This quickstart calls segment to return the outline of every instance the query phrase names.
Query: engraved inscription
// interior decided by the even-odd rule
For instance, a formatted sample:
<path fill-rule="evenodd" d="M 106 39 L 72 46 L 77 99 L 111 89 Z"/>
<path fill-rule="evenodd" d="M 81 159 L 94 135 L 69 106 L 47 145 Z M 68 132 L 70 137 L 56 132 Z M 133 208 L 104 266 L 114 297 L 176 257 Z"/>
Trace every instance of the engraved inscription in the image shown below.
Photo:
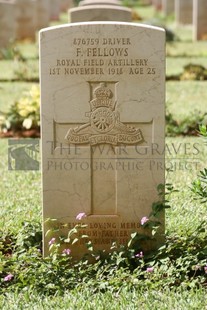
<path fill-rule="evenodd" d="M 146 76 L 150 77 L 157 74 L 157 69 L 151 61 L 147 58 L 140 58 L 139 54 L 135 56 L 132 49 L 133 43 L 131 38 L 87 38 L 76 38 L 72 40 L 73 52 L 68 58 L 62 58 L 56 59 L 56 62 L 49 69 L 49 76 L 74 75 L 121 75 L 125 74 L 132 75 Z"/>
<path fill-rule="evenodd" d="M 98 44 L 107 45 L 131 45 L 131 39 L 129 38 L 100 38 L 102 39 L 96 38 L 75 38 L 73 42 L 73 45 L 100 45 Z"/>
<path fill-rule="evenodd" d="M 119 244 L 126 244 L 128 241 L 132 232 L 138 231 L 141 228 L 140 221 L 136 222 L 122 222 L 119 224 L 114 222 L 110 223 L 106 222 L 94 222 L 88 223 L 87 227 L 78 231 L 78 237 L 85 235 L 89 237 L 92 241 L 94 245 L 99 244 L 111 244 L 115 241 Z M 57 229 L 61 229 L 62 231 L 66 231 L 69 229 L 73 229 L 77 223 L 62 223 L 60 222 L 55 225 L 56 230 Z M 76 243 L 79 244 L 85 244 L 86 240 L 84 238 L 84 240 L 80 238 L 80 240 Z"/>
<path fill-rule="evenodd" d="M 110 144 L 115 145 L 122 144 L 126 144 L 130 145 L 137 144 L 144 141 L 143 136 L 141 130 L 133 127 L 128 126 L 120 122 L 120 115 L 118 111 L 116 111 L 116 102 L 113 98 L 113 94 L 111 90 L 107 87 L 105 82 L 101 82 L 99 86 L 94 90 L 93 95 L 94 98 L 90 101 L 90 112 L 85 113 L 88 118 L 89 116 L 89 122 L 78 127 L 69 129 L 65 137 L 68 142 L 74 144 L 87 144 L 94 145 L 102 143 Z"/>

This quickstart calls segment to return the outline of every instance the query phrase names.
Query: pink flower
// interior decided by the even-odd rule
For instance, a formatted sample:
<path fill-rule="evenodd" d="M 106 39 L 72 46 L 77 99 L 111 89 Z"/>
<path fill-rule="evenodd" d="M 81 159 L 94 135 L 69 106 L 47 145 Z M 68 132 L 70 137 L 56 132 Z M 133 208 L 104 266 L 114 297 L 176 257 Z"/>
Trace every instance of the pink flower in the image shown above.
<path fill-rule="evenodd" d="M 142 226 L 147 222 L 149 221 L 149 217 L 148 219 L 146 216 L 141 219 L 141 224 Z"/>
<path fill-rule="evenodd" d="M 66 250 L 65 248 L 62 252 L 63 254 L 70 255 L 71 251 L 68 247 Z"/>
<path fill-rule="evenodd" d="M 4 277 L 4 281 L 6 282 L 11 280 L 14 276 L 12 274 L 8 274 L 8 275 Z"/>
<path fill-rule="evenodd" d="M 141 252 L 136 254 L 135 257 L 138 258 L 143 258 L 144 256 L 142 250 Z"/>
<path fill-rule="evenodd" d="M 81 220 L 86 217 L 86 216 L 85 212 L 80 212 L 82 213 L 79 213 L 76 217 L 77 220 Z"/>
<path fill-rule="evenodd" d="M 207 266 L 204 267 L 204 271 L 207 275 Z"/>
<path fill-rule="evenodd" d="M 49 242 L 48 244 L 50 245 L 54 244 L 56 239 L 54 238 L 52 238 Z"/>
<path fill-rule="evenodd" d="M 154 271 L 154 268 L 153 267 L 149 267 L 145 270 L 150 273 Z"/>

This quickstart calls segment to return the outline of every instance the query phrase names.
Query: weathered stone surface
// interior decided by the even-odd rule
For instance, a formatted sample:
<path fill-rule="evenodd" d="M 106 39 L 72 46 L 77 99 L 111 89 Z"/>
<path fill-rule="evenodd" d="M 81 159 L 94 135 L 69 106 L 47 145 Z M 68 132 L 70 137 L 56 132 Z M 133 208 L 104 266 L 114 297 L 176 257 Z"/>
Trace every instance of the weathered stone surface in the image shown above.
<path fill-rule="evenodd" d="M 35 40 L 36 36 L 37 22 L 37 1 L 35 0 L 16 0 L 17 18 L 17 34 L 16 32 L 17 39 L 30 39 Z"/>
<path fill-rule="evenodd" d="M 125 7 L 114 5 L 90 5 L 86 6 L 82 6 L 69 10 L 69 18 L 70 22 L 77 22 L 96 21 L 122 21 L 129 22 L 133 19 L 132 18 L 131 10 Z"/>
<path fill-rule="evenodd" d="M 193 27 L 194 25 L 193 32 L 193 39 L 196 40 L 200 40 L 204 39 L 207 40 L 207 1 L 205 0 L 194 0 L 193 5 Z"/>
<path fill-rule="evenodd" d="M 165 15 L 173 14 L 175 11 L 175 0 L 162 0 L 162 10 Z"/>
<path fill-rule="evenodd" d="M 83 212 L 88 216 L 83 220 L 88 226 L 80 231 L 80 234 L 88 235 L 93 242 L 95 250 L 109 250 L 113 241 L 126 245 L 133 231 L 143 232 L 140 220 L 145 216 L 149 216 L 152 203 L 158 200 L 157 185 L 164 182 L 164 150 L 165 54 L 165 34 L 163 29 L 139 24 L 108 22 L 95 22 L 65 25 L 40 31 L 41 96 L 42 156 L 43 192 L 43 217 L 57 220 L 44 223 L 44 234 L 51 230 L 44 239 L 44 254 L 48 253 L 48 243 L 51 238 L 56 238 L 57 243 L 59 235 L 67 237 L 69 230 L 77 224 L 76 215 Z M 79 240 L 74 246 L 62 243 L 61 250 L 70 247 L 74 258 L 79 258 L 87 251 L 83 240 Z M 52 228 L 60 230 L 55 232 Z M 164 226 L 163 216 L 161 221 Z"/>
<path fill-rule="evenodd" d="M 16 18 L 15 1 L 0 1 L 0 48 L 5 48 L 9 46 L 10 42 L 12 42 L 16 37 Z"/>
<path fill-rule="evenodd" d="M 193 6 L 193 0 L 175 0 L 175 18 L 177 23 L 180 24 L 192 24 Z"/>

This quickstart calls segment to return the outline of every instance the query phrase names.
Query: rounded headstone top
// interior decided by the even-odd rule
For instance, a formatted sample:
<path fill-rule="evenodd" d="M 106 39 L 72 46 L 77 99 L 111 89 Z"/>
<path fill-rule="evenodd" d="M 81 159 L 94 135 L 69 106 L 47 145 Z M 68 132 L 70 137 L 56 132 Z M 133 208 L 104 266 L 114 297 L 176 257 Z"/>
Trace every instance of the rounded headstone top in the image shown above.
<path fill-rule="evenodd" d="M 79 2 L 79 6 L 97 5 L 116 5 L 121 6 L 121 2 L 118 0 L 83 0 Z"/>

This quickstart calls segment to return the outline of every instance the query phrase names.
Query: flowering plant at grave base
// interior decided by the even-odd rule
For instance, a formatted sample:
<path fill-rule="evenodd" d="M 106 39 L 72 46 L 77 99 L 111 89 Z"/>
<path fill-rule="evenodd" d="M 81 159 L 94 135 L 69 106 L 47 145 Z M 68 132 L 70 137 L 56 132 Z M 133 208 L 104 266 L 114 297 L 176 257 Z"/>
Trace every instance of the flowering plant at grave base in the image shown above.
<path fill-rule="evenodd" d="M 192 182 L 192 186 L 191 190 L 193 193 L 195 197 L 194 198 L 195 200 L 199 200 L 202 204 L 205 204 L 207 201 L 207 168 L 204 168 L 199 174 L 197 177 L 197 179 Z M 199 127 L 199 131 L 200 137 L 202 137 L 204 141 L 204 145 L 205 143 L 207 146 L 207 125 L 201 124 Z"/>
<path fill-rule="evenodd" d="M 57 253 L 58 254 L 62 244 L 67 244 L 72 246 L 77 243 L 80 239 L 85 239 L 86 241 L 85 245 L 86 245 L 89 251 L 93 251 L 92 243 L 89 239 L 88 235 L 79 235 L 79 230 L 87 227 L 87 225 L 82 223 L 77 223 L 73 228 L 69 230 L 67 237 L 68 238 L 61 237 L 57 237 L 57 238 L 52 236 L 49 242 L 48 242 L 50 254 L 53 256 L 55 252 L 55 257 L 57 257 Z M 72 252 L 70 248 L 66 248 L 62 250 L 61 255 L 62 256 L 69 256 Z M 84 213 L 86 212 L 82 212 L 78 214 L 77 213 L 76 220 L 80 221 L 88 216 Z M 49 230 L 46 232 L 46 236 L 49 235 L 57 233 L 60 230 L 55 228 L 54 230 Z M 46 222 L 50 221 L 54 223 L 57 219 L 47 219 Z"/>
<path fill-rule="evenodd" d="M 79 262 L 74 262 L 77 264 L 88 265 L 90 261 L 101 266 L 109 263 L 110 268 L 118 270 L 120 268 L 131 268 L 137 272 L 137 277 L 140 277 L 146 280 L 155 281 L 161 277 L 160 272 L 162 269 L 162 258 L 168 259 L 167 245 L 165 244 L 157 248 L 157 238 L 161 237 L 158 231 L 161 225 L 159 219 L 165 208 L 169 208 L 168 202 L 165 198 L 165 196 L 177 191 L 175 191 L 171 184 L 166 184 L 166 191 L 164 186 L 161 184 L 157 187 L 159 200 L 152 204 L 152 210 L 150 214 L 144 216 L 140 219 L 142 230 L 142 232 L 133 232 L 130 239 L 126 245 L 118 244 L 115 242 L 112 243 L 109 252 L 101 251 L 94 251 L 93 243 L 85 232 L 83 233 L 88 225 L 83 221 L 87 216 L 85 212 L 81 212 L 75 216 L 76 220 L 79 221 L 73 228 L 69 230 L 66 237 L 60 236 L 62 237 L 56 235 L 58 224 L 55 230 L 50 232 L 50 256 L 53 262 L 58 261 L 59 265 L 61 261 L 63 265 L 72 267 L 74 265 L 73 252 L 73 247 L 77 245 L 79 240 L 83 241 L 82 243 L 87 249 L 86 253 Z M 203 275 L 207 272 L 204 268 L 204 263 L 201 263 Z M 165 267 L 162 271 L 164 275 L 168 269 Z M 146 248 L 150 245 L 150 250 Z M 195 275 L 197 276 L 197 271 L 195 271 Z M 64 227 L 68 227 L 66 223 Z M 170 268 L 168 272 L 170 275 Z"/>
<path fill-rule="evenodd" d="M 62 254 L 69 255 L 71 254 L 71 251 L 68 247 L 66 250 L 65 248 L 62 252 Z"/>
<path fill-rule="evenodd" d="M 56 239 L 56 238 L 53 237 L 48 243 L 50 245 L 54 244 Z"/>
<path fill-rule="evenodd" d="M 8 112 L 4 113 L 0 111 L 0 131 L 4 132 L 4 133 L 11 130 L 16 131 L 20 130 L 39 129 L 40 125 L 40 95 L 39 86 L 33 85 L 30 91 L 26 92 L 24 96 L 22 97 L 11 106 Z"/>
<path fill-rule="evenodd" d="M 148 219 L 145 215 L 141 220 L 142 221 L 140 221 L 142 226 L 148 222 L 149 221 L 149 217 Z"/>
<path fill-rule="evenodd" d="M 143 258 L 144 256 L 143 252 L 141 251 L 134 256 L 137 258 Z"/>
<path fill-rule="evenodd" d="M 141 224 L 144 231 L 146 228 L 146 232 L 141 233 L 135 232 L 131 234 L 131 238 L 127 245 L 122 245 L 114 243 L 111 246 L 111 253 L 108 253 L 108 255 L 113 261 L 117 254 L 119 257 L 118 261 L 120 265 L 121 265 L 127 261 L 134 261 L 134 265 L 135 264 L 142 266 L 144 263 L 144 256 L 142 246 L 148 241 L 152 242 L 156 242 L 155 236 L 157 231 L 161 224 L 159 221 L 160 212 L 161 214 L 165 208 L 169 207 L 166 200 L 164 200 L 164 185 L 159 185 L 157 189 L 158 191 L 159 200 L 152 204 L 152 211 L 148 216 L 144 216 L 141 220 Z M 80 239 L 85 239 L 85 245 L 89 252 L 88 252 L 87 256 L 93 257 L 96 261 L 103 258 L 107 254 L 101 253 L 94 253 L 93 245 L 88 235 L 81 235 L 80 230 L 87 227 L 87 225 L 81 222 L 75 225 L 68 233 L 67 238 L 61 237 L 57 237 L 57 241 L 53 235 L 50 236 L 52 237 L 49 242 L 51 254 L 54 253 L 54 249 L 58 250 L 58 249 L 62 248 L 62 244 L 67 245 L 66 249 L 62 251 L 62 254 L 72 255 L 72 250 L 71 252 L 70 246 L 74 246 Z M 81 212 L 76 216 L 76 220 L 80 221 L 84 220 L 87 216 L 85 212 Z M 145 271 L 150 272 L 150 267 L 146 266 Z M 168 189 L 172 191 L 172 188 L 168 185 Z"/>
<path fill-rule="evenodd" d="M 149 267 L 145 270 L 150 273 L 154 271 L 154 268 L 153 267 Z"/>
<path fill-rule="evenodd" d="M 142 246 L 146 242 L 156 242 L 155 236 L 161 224 L 159 220 L 160 213 L 162 213 L 164 209 L 169 207 L 166 200 L 164 198 L 164 187 L 161 183 L 157 188 L 158 192 L 159 200 L 152 204 L 152 210 L 149 216 L 143 216 L 140 222 L 143 229 L 147 229 L 146 234 L 144 232 L 142 233 L 135 232 L 131 234 L 131 238 L 128 243 L 127 246 L 123 245 L 118 245 L 114 242 L 111 246 L 111 251 L 117 254 L 109 254 L 109 256 L 113 257 L 113 255 L 119 255 L 123 258 L 119 258 L 120 264 L 127 260 L 134 260 L 135 264 L 141 265 L 144 264 L 140 261 L 144 260 L 144 256 Z M 69 245 L 73 246 L 81 239 L 85 239 L 85 245 L 89 252 L 88 256 L 90 255 L 97 260 L 97 258 L 101 259 L 106 254 L 102 253 L 101 255 L 93 252 L 93 245 L 88 235 L 81 235 L 80 230 L 85 228 L 88 226 L 82 222 L 75 225 L 68 233 L 67 238 L 61 237 L 53 237 L 56 235 L 51 235 L 51 238 L 49 242 L 50 249 L 52 256 L 54 252 L 58 253 L 58 249 L 62 248 L 62 244 L 67 244 L 68 245 L 66 249 L 62 251 L 62 254 L 68 255 L 72 256 L 72 252 Z M 84 220 L 87 216 L 85 212 L 80 212 L 75 218 L 79 221 Z M 168 183 L 167 189 L 171 191 L 173 190 Z M 148 273 L 151 271 L 146 269 Z"/>
<path fill-rule="evenodd" d="M 5 276 L 3 280 L 6 282 L 11 281 L 13 278 L 14 277 L 13 274 L 9 273 L 11 274 L 9 274 L 6 276 Z"/>
<path fill-rule="evenodd" d="M 86 212 L 83 212 L 79 213 L 76 217 L 77 220 L 81 220 L 87 216 L 85 213 Z"/>

